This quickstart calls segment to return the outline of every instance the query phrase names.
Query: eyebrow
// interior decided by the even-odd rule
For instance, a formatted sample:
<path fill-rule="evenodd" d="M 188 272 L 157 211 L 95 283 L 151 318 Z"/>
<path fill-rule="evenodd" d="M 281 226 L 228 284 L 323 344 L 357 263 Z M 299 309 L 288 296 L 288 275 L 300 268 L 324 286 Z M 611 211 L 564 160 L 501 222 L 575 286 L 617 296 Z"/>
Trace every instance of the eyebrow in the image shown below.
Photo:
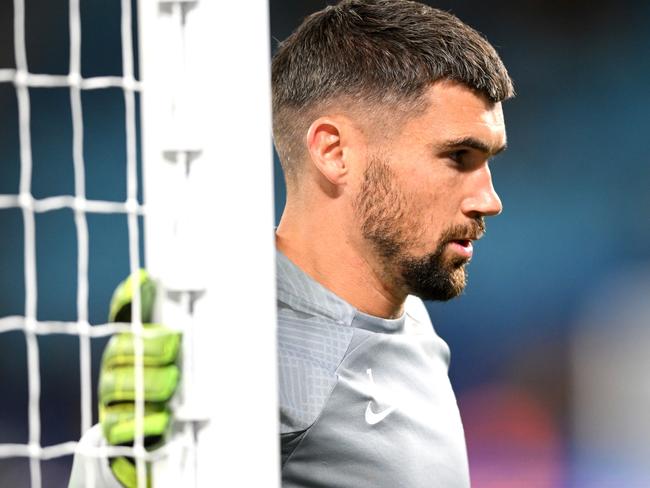
<path fill-rule="evenodd" d="M 491 157 L 495 156 L 507 149 L 507 144 L 497 147 L 491 146 L 476 138 L 470 136 L 454 140 L 448 141 L 442 144 L 441 148 L 443 151 L 447 151 L 462 148 L 469 148 L 477 150 Z"/>

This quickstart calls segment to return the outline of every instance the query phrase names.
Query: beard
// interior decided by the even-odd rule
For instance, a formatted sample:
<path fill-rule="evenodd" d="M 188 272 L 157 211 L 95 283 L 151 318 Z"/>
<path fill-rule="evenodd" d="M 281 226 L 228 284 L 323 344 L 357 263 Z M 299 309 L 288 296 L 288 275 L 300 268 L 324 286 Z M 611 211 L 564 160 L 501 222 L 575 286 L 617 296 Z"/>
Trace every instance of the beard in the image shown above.
<path fill-rule="evenodd" d="M 443 231 L 434 249 L 426 255 L 417 257 L 408 252 L 409 247 L 424 240 L 424 230 L 406 196 L 398 184 L 387 162 L 377 157 L 373 157 L 365 171 L 362 185 L 356 201 L 356 212 L 361 225 L 362 236 L 373 248 L 384 268 L 384 274 L 402 289 L 425 300 L 445 301 L 460 295 L 465 288 L 467 281 L 465 266 L 469 261 L 459 256 L 449 258 L 445 258 L 445 250 L 448 244 L 456 239 L 464 239 L 468 236 L 477 236 L 485 231 L 485 224 L 482 217 L 475 218 L 470 225 L 451 225 Z"/>

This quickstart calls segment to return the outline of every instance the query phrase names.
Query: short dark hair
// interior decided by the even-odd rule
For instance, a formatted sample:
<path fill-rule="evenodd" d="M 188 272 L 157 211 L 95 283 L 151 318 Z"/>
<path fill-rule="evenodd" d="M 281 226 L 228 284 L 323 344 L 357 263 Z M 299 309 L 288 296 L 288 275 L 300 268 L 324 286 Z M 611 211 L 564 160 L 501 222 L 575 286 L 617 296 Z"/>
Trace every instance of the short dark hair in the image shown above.
<path fill-rule="evenodd" d="M 476 31 L 451 14 L 413 1 L 401 0 L 345 0 L 309 16 L 296 31 L 279 46 L 272 63 L 273 121 L 275 142 L 288 183 L 295 178 L 297 160 L 305 155 L 302 140 L 316 108 L 330 104 L 338 99 L 369 106 L 386 104 L 393 105 L 418 101 L 432 83 L 444 79 L 460 82 L 495 103 L 514 96 L 513 84 L 504 65 L 493 47 Z"/>

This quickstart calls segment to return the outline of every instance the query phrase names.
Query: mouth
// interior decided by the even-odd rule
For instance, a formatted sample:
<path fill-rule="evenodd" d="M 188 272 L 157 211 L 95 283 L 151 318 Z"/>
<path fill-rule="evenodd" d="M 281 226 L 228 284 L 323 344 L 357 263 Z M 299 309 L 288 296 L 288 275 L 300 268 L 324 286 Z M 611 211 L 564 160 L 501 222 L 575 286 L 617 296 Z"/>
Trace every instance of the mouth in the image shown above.
<path fill-rule="evenodd" d="M 472 258 L 473 252 L 473 248 L 472 239 L 455 239 L 450 241 L 449 240 L 449 245 L 454 252 L 469 260 Z"/>
<path fill-rule="evenodd" d="M 460 225 L 452 227 L 446 237 L 447 246 L 456 257 L 466 261 L 470 261 L 473 255 L 473 242 L 482 238 L 485 232 L 485 225 L 482 219 L 475 222 L 475 225 Z"/>

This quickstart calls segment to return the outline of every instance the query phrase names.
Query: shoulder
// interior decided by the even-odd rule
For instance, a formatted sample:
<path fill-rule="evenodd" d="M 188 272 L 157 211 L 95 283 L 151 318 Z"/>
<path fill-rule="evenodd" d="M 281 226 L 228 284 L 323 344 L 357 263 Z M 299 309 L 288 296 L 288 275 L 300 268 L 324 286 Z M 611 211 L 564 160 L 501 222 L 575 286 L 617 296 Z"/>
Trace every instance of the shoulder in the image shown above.
<path fill-rule="evenodd" d="M 278 343 L 279 393 L 281 433 L 299 432 L 308 428 L 317 418 L 337 382 L 336 370 L 352 344 L 355 329 L 327 318 L 308 314 L 288 308 L 280 307 L 278 311 Z"/>
<path fill-rule="evenodd" d="M 284 352 L 289 353 L 293 356 L 304 356 L 312 362 L 329 367 L 343 354 L 349 345 L 354 329 L 348 325 L 329 318 L 310 314 L 289 308 L 278 307 L 278 347 Z"/>

